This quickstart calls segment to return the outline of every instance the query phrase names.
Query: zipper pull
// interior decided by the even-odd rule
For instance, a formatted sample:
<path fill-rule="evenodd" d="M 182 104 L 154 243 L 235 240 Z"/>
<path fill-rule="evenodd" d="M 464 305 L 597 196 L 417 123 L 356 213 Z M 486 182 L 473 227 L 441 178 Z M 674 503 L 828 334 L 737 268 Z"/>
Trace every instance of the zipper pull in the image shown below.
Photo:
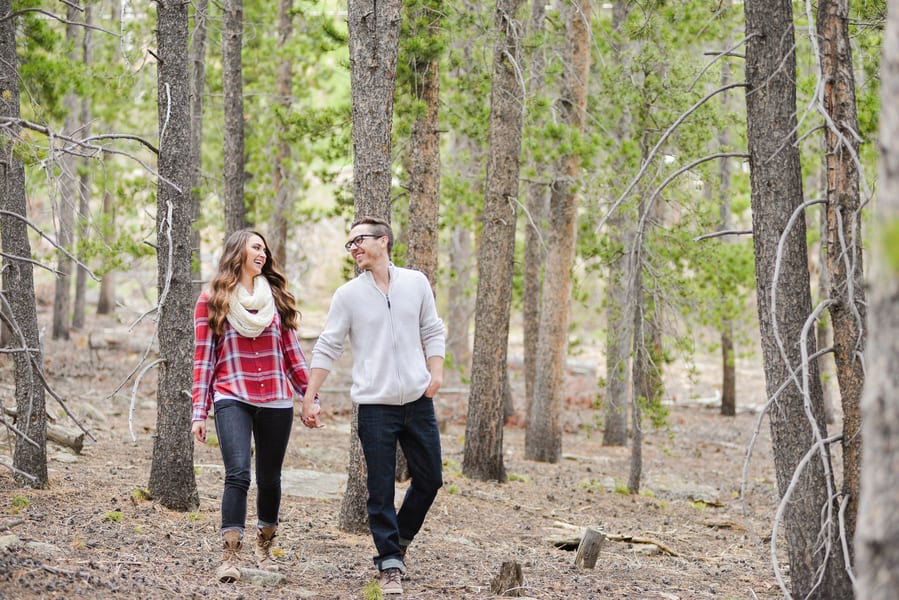
<path fill-rule="evenodd" d="M 390 301 L 389 299 L 389 295 L 385 295 L 386 301 L 387 301 L 388 309 L 392 308 L 391 307 Z"/>

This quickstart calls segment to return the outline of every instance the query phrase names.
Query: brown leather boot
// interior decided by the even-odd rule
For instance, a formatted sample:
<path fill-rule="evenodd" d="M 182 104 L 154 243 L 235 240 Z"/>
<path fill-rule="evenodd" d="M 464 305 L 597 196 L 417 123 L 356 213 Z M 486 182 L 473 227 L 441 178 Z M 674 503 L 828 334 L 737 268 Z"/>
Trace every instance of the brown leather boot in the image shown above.
<path fill-rule="evenodd" d="M 279 566 L 271 553 L 274 538 L 276 534 L 277 527 L 265 527 L 261 528 L 257 528 L 256 543 L 254 551 L 257 567 L 269 571 L 279 571 Z"/>
<path fill-rule="evenodd" d="M 226 583 L 235 582 L 240 579 L 239 557 L 239 553 L 242 546 L 240 531 L 236 530 L 227 530 L 222 535 L 223 550 L 222 559 L 222 563 L 215 573 L 219 581 Z"/>

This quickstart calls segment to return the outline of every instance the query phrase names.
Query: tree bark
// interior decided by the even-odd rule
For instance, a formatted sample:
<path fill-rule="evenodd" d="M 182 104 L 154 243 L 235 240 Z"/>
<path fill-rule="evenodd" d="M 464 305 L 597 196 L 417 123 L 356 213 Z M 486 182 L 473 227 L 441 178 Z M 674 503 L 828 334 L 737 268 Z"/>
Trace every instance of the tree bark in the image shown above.
<path fill-rule="evenodd" d="M 97 314 L 103 315 L 112 313 L 115 307 L 115 272 L 111 270 L 105 273 L 101 278 L 97 307 Z M 103 195 L 102 207 L 103 221 L 110 232 L 115 230 L 115 219 L 116 215 L 114 198 L 108 186 Z"/>
<path fill-rule="evenodd" d="M 463 475 L 478 480 L 505 481 L 507 476 L 503 462 L 504 388 L 506 381 L 507 356 L 518 189 L 519 160 L 523 119 L 524 91 L 516 74 L 521 58 L 521 23 L 518 15 L 523 0 L 497 0 L 494 16 L 495 33 L 491 103 L 489 145 L 481 243 L 478 252 L 478 284 L 476 301 L 472 380 L 468 405 L 463 464 Z"/>
<path fill-rule="evenodd" d="M 208 11 L 208 0 L 195 0 L 194 5 L 193 32 L 191 38 L 191 86 L 190 109 L 191 120 L 190 149 L 191 181 L 190 185 L 191 195 L 191 238 L 192 258 L 191 267 L 192 295 L 197 298 L 203 289 L 202 272 L 202 254 L 199 224 L 202 207 L 202 154 L 203 112 L 206 72 L 206 54 Z"/>
<path fill-rule="evenodd" d="M 241 57 L 243 22 L 243 0 L 226 0 L 224 7 L 224 29 L 222 35 L 222 66 L 224 109 L 224 149 L 223 154 L 224 176 L 224 186 L 225 238 L 235 231 L 245 228 L 250 222 L 245 204 L 244 192 L 245 170 L 244 127 L 244 112 L 242 90 L 242 61 Z"/>
<path fill-rule="evenodd" d="M 831 123 L 825 130 L 827 178 L 827 267 L 830 285 L 830 312 L 834 338 L 834 358 L 843 414 L 843 471 L 842 494 L 846 502 L 845 523 L 848 539 L 853 539 L 856 525 L 862 445 L 860 404 L 865 378 L 862 356 L 866 343 L 866 301 L 863 280 L 861 216 L 858 163 L 859 140 L 852 53 L 849 32 L 849 0 L 820 0 L 818 5 L 817 30 L 821 46 L 821 73 L 824 83 L 823 95 L 824 109 Z M 853 553 L 850 543 L 850 565 Z"/>
<path fill-rule="evenodd" d="M 615 255 L 609 260 L 606 301 L 607 328 L 606 351 L 606 384 L 603 414 L 604 429 L 603 436 L 603 446 L 625 446 L 627 442 L 627 422 L 631 383 L 631 350 L 633 346 L 633 322 L 629 288 L 630 275 L 629 268 L 629 259 L 632 248 L 634 224 L 627 208 L 621 205 L 608 219 L 609 242 L 615 249 Z M 630 5 L 625 0 L 618 0 L 613 5 L 613 29 L 618 35 L 630 11 Z M 633 135 L 631 111 L 626 110 L 616 130 L 617 139 L 623 140 Z M 625 59 L 620 47 L 629 43 L 623 40 L 613 46 L 613 60 L 622 65 Z M 623 162 L 622 158 L 615 161 Z"/>
<path fill-rule="evenodd" d="M 471 372 L 471 347 L 469 330 L 473 311 L 471 299 L 473 243 L 473 235 L 464 221 L 460 223 L 456 223 L 450 234 L 450 269 L 452 276 L 448 289 L 447 330 L 447 349 L 452 361 L 452 368 L 446 370 L 456 384 Z M 468 213 L 471 208 L 459 206 L 457 210 L 461 213 Z"/>
<path fill-rule="evenodd" d="M 74 217 L 78 191 L 77 158 L 74 154 L 63 152 L 59 159 L 58 191 L 56 195 L 57 229 L 57 243 L 68 252 L 73 251 L 74 233 Z M 57 259 L 52 326 L 51 330 L 53 339 L 69 339 L 71 323 L 72 277 L 72 261 L 69 255 L 61 251 L 57 251 Z M 63 129 L 65 134 L 72 135 L 78 130 L 79 104 L 78 95 L 73 91 L 68 91 L 63 98 L 63 107 L 66 113 Z M 75 52 L 80 27 L 74 24 L 75 19 L 80 17 L 80 12 L 74 5 L 67 5 L 66 46 L 72 49 L 69 54 L 69 60 L 76 64 L 79 59 Z"/>
<path fill-rule="evenodd" d="M 20 127 L 14 123 L 20 118 L 20 101 L 16 46 L 16 17 L 0 19 L 0 117 L 11 121 L 0 133 L 0 210 L 0 239 L 4 255 L 2 273 L 2 310 L 11 334 L 11 346 L 19 351 L 13 353 L 17 427 L 28 437 L 16 436 L 13 458 L 14 477 L 18 485 L 44 489 L 49 486 L 46 453 L 47 422 L 44 387 L 37 373 L 42 367 L 43 361 L 38 329 L 32 264 L 19 258 L 32 259 L 25 220 L 27 215 L 24 166 L 15 151 L 20 138 Z M 12 11 L 11 0 L 0 0 L 0 14 L 9 15 Z"/>
<path fill-rule="evenodd" d="M 410 151 L 407 163 L 409 168 L 409 225 L 408 230 L 407 265 L 426 274 L 434 289 L 438 266 L 439 193 L 440 187 L 439 116 L 439 62 L 435 59 L 414 66 L 412 96 L 426 107 L 424 112 L 413 124 L 410 139 Z M 436 35 L 440 20 L 433 23 L 432 35 Z"/>
<path fill-rule="evenodd" d="M 91 190 L 90 157 L 81 157 L 80 164 L 77 221 L 77 232 L 78 238 L 82 245 L 89 242 L 90 235 L 89 220 L 90 212 Z M 72 328 L 78 330 L 83 329 L 86 315 L 86 288 L 88 273 L 84 266 L 78 265 L 76 269 L 74 301 L 72 315 Z M 93 7 L 90 3 L 86 3 L 83 8 L 84 12 L 83 19 L 88 26 L 84 28 L 82 40 L 82 62 L 89 70 L 93 64 L 93 45 L 91 24 L 93 26 Z M 90 97 L 84 96 L 80 98 L 80 109 L 81 137 L 90 137 L 92 116 L 92 106 Z M 82 265 L 84 263 L 82 251 L 78 255 Z"/>
<path fill-rule="evenodd" d="M 792 5 L 786 0 L 749 0 L 744 4 L 748 42 L 746 56 L 746 104 L 758 307 L 767 396 L 773 399 L 784 382 L 789 384 L 771 404 L 769 415 L 778 491 L 783 499 L 796 477 L 796 486 L 786 505 L 783 522 L 787 540 L 791 590 L 794 597 L 849 598 L 852 592 L 837 534 L 836 515 L 829 504 L 835 495 L 829 449 L 821 440 L 827 437 L 818 365 L 806 358 L 815 352 L 814 336 L 803 335 L 804 322 L 812 314 L 805 221 L 800 213 L 803 203 L 800 160 L 796 136 L 796 68 Z M 814 445 L 816 456 L 798 473 L 799 464 Z M 793 370 L 802 367 L 803 375 L 794 377 Z"/>
<path fill-rule="evenodd" d="M 573 149 L 560 157 L 552 185 L 550 201 L 550 231 L 541 300 L 540 324 L 534 396 L 529 398 L 525 445 L 525 458 L 546 462 L 558 462 L 561 456 L 562 433 L 560 419 L 563 401 L 571 291 L 572 285 L 571 270 L 575 255 L 577 212 L 577 201 L 574 186 L 580 167 L 580 158 Z M 559 104 L 560 120 L 569 127 L 573 136 L 584 131 L 590 57 L 589 28 L 591 9 L 589 0 L 584 0 L 578 4 L 565 3 L 566 43 L 563 78 Z"/>
<path fill-rule="evenodd" d="M 287 250 L 288 226 L 293 187 L 290 180 L 290 169 L 291 147 L 286 137 L 281 131 L 276 132 L 277 144 L 274 165 L 273 182 L 275 202 L 270 241 L 272 253 L 279 265 L 287 265 Z M 286 55 L 284 48 L 293 33 L 293 0 L 280 0 L 278 14 L 278 34 L 277 49 L 280 60 L 278 67 L 276 85 L 278 102 L 286 115 L 289 111 L 292 101 L 292 74 L 293 57 Z"/>
<path fill-rule="evenodd" d="M 159 178 L 157 186 L 157 257 L 159 312 L 159 348 L 162 361 L 157 392 L 157 419 L 149 484 L 150 493 L 161 505 L 173 510 L 195 510 L 200 506 L 193 467 L 193 439 L 190 432 L 191 405 L 189 399 L 192 385 L 193 339 L 184 333 L 192 330 L 193 300 L 191 281 L 191 243 L 190 82 L 188 60 L 188 3 L 178 0 L 159 0 L 157 4 L 158 114 L 160 132 L 158 166 Z"/>
<path fill-rule="evenodd" d="M 378 2 L 371 0 L 350 0 L 348 4 L 348 22 L 353 133 L 354 207 L 357 216 L 373 216 L 391 221 L 391 186 L 393 93 L 395 86 L 400 27 L 401 0 L 389 0 Z M 340 513 L 339 528 L 347 532 L 361 533 L 367 529 L 365 470 L 361 446 L 356 431 L 357 409 L 354 405 L 347 484 Z"/>
<path fill-rule="evenodd" d="M 899 444 L 899 405 L 896 401 L 896 391 L 899 387 L 899 262 L 896 258 L 896 249 L 899 245 L 899 0 L 889 0 L 883 46 L 881 73 L 880 156 L 879 160 L 878 197 L 872 222 L 874 230 L 869 276 L 870 320 L 872 324 L 866 356 L 868 377 L 861 404 L 863 445 L 858 520 L 855 542 L 857 573 L 857 598 L 868 600 L 891 600 L 899 596 L 899 515 L 896 509 L 896 499 L 899 495 L 899 466 L 896 449 Z"/>
<path fill-rule="evenodd" d="M 726 314 L 721 321 L 720 328 L 722 371 L 722 388 L 720 412 L 721 416 L 736 416 L 736 373 L 734 347 L 733 322 Z M 720 231 L 727 231 L 732 228 L 731 193 L 731 175 L 729 159 L 725 158 L 719 162 L 717 196 L 719 201 Z M 731 146 L 731 133 L 729 127 L 723 127 L 718 136 L 718 147 L 723 151 Z M 730 64 L 724 60 L 721 67 L 721 83 L 723 88 L 731 83 Z M 723 93 L 722 102 L 727 110 L 730 105 L 730 93 Z M 720 289 L 723 306 L 725 303 L 726 295 L 732 291 L 725 289 Z M 732 238 L 726 236 L 722 243 L 732 243 Z"/>
<path fill-rule="evenodd" d="M 548 232 L 545 222 L 548 209 L 548 184 L 535 178 L 525 183 L 525 192 L 527 212 L 525 216 L 525 234 L 522 301 L 525 399 L 533 398 L 534 390 L 539 332 L 543 264 L 545 259 L 545 238 Z M 529 59 L 530 83 L 527 101 L 533 104 L 545 100 L 546 43 L 543 39 L 545 26 L 545 0 L 533 0 L 528 28 L 528 38 L 534 41 Z M 548 172 L 547 165 L 539 164 L 532 158 L 530 167 L 534 173 Z M 534 122 L 533 127 L 540 128 L 542 122 Z"/>

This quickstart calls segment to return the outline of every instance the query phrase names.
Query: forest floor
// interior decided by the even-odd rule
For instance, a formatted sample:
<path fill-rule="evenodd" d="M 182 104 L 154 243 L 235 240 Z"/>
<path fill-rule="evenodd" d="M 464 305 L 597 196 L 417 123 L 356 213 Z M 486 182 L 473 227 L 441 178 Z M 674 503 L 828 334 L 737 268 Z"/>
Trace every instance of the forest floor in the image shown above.
<path fill-rule="evenodd" d="M 593 402 L 596 375 L 588 368 L 569 372 L 562 462 L 553 465 L 524 459 L 524 430 L 519 419 L 504 429 L 505 466 L 511 480 L 502 484 L 469 480 L 462 475 L 466 394 L 449 392 L 436 400 L 445 429 L 442 437 L 445 484 L 410 552 L 405 598 L 492 599 L 491 584 L 504 562 L 517 561 L 523 572 L 522 598 L 589 600 L 601 598 L 691 599 L 710 598 L 743 599 L 783 597 L 772 572 L 770 542 L 776 495 L 767 419 L 763 419 L 744 481 L 744 463 L 764 399 L 760 368 L 749 364 L 749 374 L 738 376 L 740 412 L 735 418 L 720 417 L 716 401 L 695 399 L 696 392 L 714 390 L 714 373 L 704 388 L 674 374 L 669 384 L 667 425 L 644 431 L 641 493 L 627 494 L 630 448 L 604 447 Z M 96 318 L 69 342 L 45 341 L 45 363 L 49 382 L 97 440 L 87 440 L 81 453 L 48 443 L 49 490 L 19 488 L 7 470 L 0 471 L 0 599 L 86 598 L 361 598 L 375 577 L 370 536 L 345 534 L 338 528 L 341 482 L 345 480 L 349 441 L 349 403 L 338 391 L 323 395 L 327 427 L 311 432 L 296 419 L 284 469 L 302 483 L 285 491 L 276 550 L 285 580 L 266 588 L 247 580 L 224 585 L 213 578 L 219 562 L 219 505 L 223 482 L 218 448 L 197 444 L 194 455 L 201 509 L 193 514 L 167 510 L 143 495 L 149 478 L 156 414 L 154 369 L 138 385 L 131 414 L 133 377 L 120 391 L 113 393 L 138 364 L 149 336 L 146 324 L 133 333 L 113 318 Z M 590 526 L 601 526 L 607 536 L 594 569 L 575 568 L 575 552 L 552 543 Z M 8 355 L 0 355 L 0 400 L 4 407 L 14 406 L 12 369 Z M 57 425 L 73 429 L 56 401 L 47 397 L 48 410 Z M 10 462 L 12 445 L 0 444 L 0 461 Z M 342 385 L 339 372 L 325 383 L 333 390 Z M 248 524 L 255 522 L 254 495 L 251 491 Z M 246 568 L 252 565 L 249 543 L 242 553 Z M 520 389 L 520 372 L 513 372 L 513 385 Z M 332 481 L 330 491 L 314 480 Z"/>

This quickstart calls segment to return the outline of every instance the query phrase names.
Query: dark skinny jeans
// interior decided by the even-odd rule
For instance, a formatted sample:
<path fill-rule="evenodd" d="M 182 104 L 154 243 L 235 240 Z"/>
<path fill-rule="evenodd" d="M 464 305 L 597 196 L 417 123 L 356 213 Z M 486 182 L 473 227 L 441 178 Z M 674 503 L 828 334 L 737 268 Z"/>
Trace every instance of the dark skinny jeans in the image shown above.
<path fill-rule="evenodd" d="M 247 509 L 247 494 L 251 480 L 251 438 L 255 441 L 257 497 L 257 527 L 272 527 L 278 524 L 281 495 L 281 470 L 292 428 L 293 408 L 265 408 L 231 399 L 224 399 L 215 402 L 215 421 L 219 444 L 225 469 L 225 482 L 221 505 L 222 520 L 221 531 L 235 529 L 244 532 Z"/>
<path fill-rule="evenodd" d="M 440 440 L 432 398 L 424 397 L 402 406 L 361 404 L 358 413 L 358 434 L 367 466 L 368 512 L 370 529 L 378 554 L 373 560 L 379 570 L 395 567 L 404 568 L 401 546 L 408 545 L 419 531 L 442 483 L 442 464 Z M 396 446 L 398 441 L 408 462 L 411 480 L 398 513 L 394 506 L 395 489 Z"/>

